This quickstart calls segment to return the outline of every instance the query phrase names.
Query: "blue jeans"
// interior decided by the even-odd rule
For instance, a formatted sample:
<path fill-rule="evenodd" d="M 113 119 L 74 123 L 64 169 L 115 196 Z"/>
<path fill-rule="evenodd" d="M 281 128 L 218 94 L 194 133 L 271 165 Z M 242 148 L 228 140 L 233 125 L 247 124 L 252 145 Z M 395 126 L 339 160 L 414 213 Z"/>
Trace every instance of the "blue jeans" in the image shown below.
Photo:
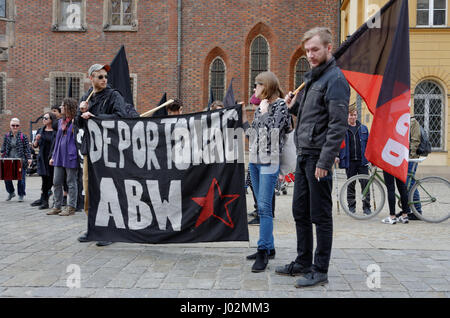
<path fill-rule="evenodd" d="M 274 249 L 273 224 L 272 207 L 272 200 L 279 173 L 279 165 L 257 164 L 249 163 L 249 168 L 253 190 L 255 195 L 258 208 L 258 213 L 260 220 L 260 228 L 259 239 L 257 244 L 259 250 L 269 250 Z"/>
<path fill-rule="evenodd" d="M 28 164 L 27 162 L 26 164 L 22 164 L 22 180 L 18 180 L 17 182 L 18 194 L 20 196 L 24 196 L 26 195 L 25 191 L 26 181 L 25 183 L 26 173 L 27 169 L 26 168 Z M 15 191 L 14 185 L 12 180 L 6 180 L 4 181 L 6 189 L 8 193 L 14 193 Z"/>
<path fill-rule="evenodd" d="M 415 176 L 415 175 L 417 168 L 417 163 L 411 162 L 409 162 L 408 165 L 408 174 L 411 173 Z M 406 184 L 408 187 L 408 194 L 410 190 L 414 185 L 415 183 L 415 180 L 408 175 L 407 177 Z M 413 198 L 414 201 L 420 201 L 420 197 L 419 192 L 417 189 L 414 193 Z M 417 203 L 413 205 L 415 206 L 417 211 L 420 213 L 422 212 L 420 203 Z"/>

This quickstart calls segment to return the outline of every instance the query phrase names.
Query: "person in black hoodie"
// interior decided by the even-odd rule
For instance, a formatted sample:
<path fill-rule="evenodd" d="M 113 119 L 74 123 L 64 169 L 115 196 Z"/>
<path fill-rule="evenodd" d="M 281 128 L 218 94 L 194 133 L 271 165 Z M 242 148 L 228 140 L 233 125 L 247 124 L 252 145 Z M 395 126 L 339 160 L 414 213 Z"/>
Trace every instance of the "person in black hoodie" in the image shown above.
<path fill-rule="evenodd" d="M 289 264 L 277 267 L 275 273 L 283 275 L 303 275 L 296 282 L 295 287 L 305 287 L 328 283 L 328 270 L 331 254 L 333 234 L 332 205 L 332 179 L 331 170 L 337 156 L 347 128 L 348 109 L 350 94 L 350 88 L 342 72 L 337 65 L 332 53 L 332 34 L 328 28 L 318 27 L 306 32 L 302 40 L 302 44 L 312 69 L 305 76 L 305 86 L 303 95 L 296 98 L 290 92 L 286 95 L 285 99 L 291 114 L 297 115 L 297 125 L 294 136 L 297 152 L 297 165 L 295 175 L 292 209 L 296 226 L 297 238 L 297 258 Z M 313 224 L 315 224 L 317 244 L 313 254 Z"/>
<path fill-rule="evenodd" d="M 42 117 L 44 126 L 37 131 L 35 139 L 32 144 L 33 148 L 39 148 L 39 153 L 37 159 L 37 171 L 42 180 L 41 193 L 41 198 L 31 203 L 31 206 L 39 206 L 39 209 L 49 209 L 49 193 L 53 185 L 53 166 L 48 165 L 52 152 L 52 145 L 55 139 L 57 130 L 54 129 L 54 124 L 57 119 L 53 112 L 47 112 Z"/>
<path fill-rule="evenodd" d="M 87 122 L 91 117 L 106 118 L 127 117 L 128 114 L 126 108 L 127 106 L 123 97 L 120 92 L 108 86 L 108 77 L 107 73 L 110 69 L 110 66 L 105 64 L 94 64 L 89 68 L 88 73 L 89 79 L 91 80 L 92 86 L 88 91 L 81 99 L 80 106 L 74 121 L 76 126 L 80 129 L 87 131 Z M 81 152 L 84 157 L 83 164 L 83 185 L 85 196 L 85 211 L 88 215 L 88 178 L 87 157 L 89 146 L 89 141 L 88 134 L 84 133 L 81 145 Z M 87 232 L 77 239 L 81 242 L 88 242 L 87 237 Z M 97 246 L 105 246 L 112 243 L 103 241 L 97 242 Z"/>

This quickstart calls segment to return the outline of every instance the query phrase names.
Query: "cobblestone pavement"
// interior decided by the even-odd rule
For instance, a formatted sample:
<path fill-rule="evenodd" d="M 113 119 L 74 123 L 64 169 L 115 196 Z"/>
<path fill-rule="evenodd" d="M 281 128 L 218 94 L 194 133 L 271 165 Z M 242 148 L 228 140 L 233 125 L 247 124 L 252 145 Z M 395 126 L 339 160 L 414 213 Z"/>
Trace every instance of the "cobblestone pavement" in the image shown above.
<path fill-rule="evenodd" d="M 245 256 L 255 251 L 259 228 L 250 225 L 250 242 L 213 243 L 156 245 L 116 243 L 105 247 L 97 247 L 94 242 L 81 244 L 75 239 L 86 230 L 87 218 L 83 211 L 67 217 L 45 215 L 45 211 L 30 206 L 31 202 L 38 198 L 41 183 L 38 176 L 27 177 L 27 195 L 22 203 L 15 198 L 9 202 L 5 202 L 6 192 L 2 192 L 0 204 L 0 297 L 159 297 L 241 298 L 368 297 L 394 297 L 409 298 L 413 297 L 448 298 L 450 294 L 450 266 L 449 221 L 438 224 L 430 224 L 419 221 L 412 221 L 408 224 L 385 225 L 380 222 L 381 218 L 387 215 L 387 210 L 369 221 L 357 221 L 347 216 L 334 205 L 334 237 L 332 255 L 329 272 L 329 285 L 298 290 L 294 285 L 296 278 L 276 275 L 274 271 L 276 266 L 290 263 L 296 256 L 296 235 L 291 213 L 292 187 L 288 187 L 288 194 L 277 197 L 274 233 L 277 254 L 264 273 L 251 273 L 252 262 L 246 260 Z M 247 195 L 247 204 L 250 212 L 253 204 L 252 196 Z M 74 276 L 79 271 L 81 281 L 78 288 Z M 341 174 L 339 184 L 344 183 Z"/>

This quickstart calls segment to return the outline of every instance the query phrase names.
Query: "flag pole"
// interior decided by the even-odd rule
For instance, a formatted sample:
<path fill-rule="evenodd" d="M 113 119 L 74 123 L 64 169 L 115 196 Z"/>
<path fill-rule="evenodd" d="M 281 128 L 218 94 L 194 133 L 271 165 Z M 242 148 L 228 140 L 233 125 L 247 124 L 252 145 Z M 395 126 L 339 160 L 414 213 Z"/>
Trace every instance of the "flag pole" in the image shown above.
<path fill-rule="evenodd" d="M 291 94 L 295 96 L 297 94 L 305 87 L 305 82 L 304 82 Z"/>
<path fill-rule="evenodd" d="M 144 113 L 139 116 L 142 117 L 149 117 L 156 111 L 160 109 L 169 105 L 175 101 L 173 99 L 169 99 L 169 100 L 159 106 Z"/>
<path fill-rule="evenodd" d="M 88 103 L 90 99 L 94 92 L 94 89 L 93 89 L 87 98 L 85 102 Z"/>

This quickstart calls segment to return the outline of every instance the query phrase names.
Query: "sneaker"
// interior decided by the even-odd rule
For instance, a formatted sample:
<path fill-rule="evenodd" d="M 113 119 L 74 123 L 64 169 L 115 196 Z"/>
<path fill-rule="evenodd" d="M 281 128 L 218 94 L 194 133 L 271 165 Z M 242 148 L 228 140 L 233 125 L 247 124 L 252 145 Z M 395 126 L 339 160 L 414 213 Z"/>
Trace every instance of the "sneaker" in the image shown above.
<path fill-rule="evenodd" d="M 393 219 L 390 216 L 386 217 L 384 220 L 383 218 L 381 222 L 385 224 L 396 224 L 397 222 L 397 218 L 393 218 Z"/>
<path fill-rule="evenodd" d="M 289 276 L 296 276 L 303 275 L 310 272 L 310 268 L 306 268 L 302 265 L 296 262 L 291 262 L 291 263 L 284 266 L 280 266 L 276 267 L 275 272 L 277 274 Z"/>
<path fill-rule="evenodd" d="M 18 202 L 23 202 L 24 200 L 24 196 L 23 195 L 19 195 L 18 198 Z"/>
<path fill-rule="evenodd" d="M 252 272 L 261 272 L 265 271 L 266 268 L 268 263 L 268 251 L 266 250 L 260 250 L 258 249 L 255 262 L 252 267 Z"/>
<path fill-rule="evenodd" d="M 74 214 L 76 209 L 71 206 L 67 206 L 63 211 L 59 213 L 59 216 L 69 216 Z"/>
<path fill-rule="evenodd" d="M 328 283 L 328 278 L 327 273 L 313 272 L 309 272 L 302 277 L 297 280 L 295 284 L 295 288 L 312 287 L 318 285 L 323 285 Z"/>
<path fill-rule="evenodd" d="M 271 249 L 269 250 L 269 254 L 268 258 L 270 259 L 274 259 L 275 257 L 275 253 L 276 255 L 275 249 Z M 248 260 L 255 260 L 258 253 L 256 251 L 256 253 L 249 255 L 245 258 Z"/>
<path fill-rule="evenodd" d="M 15 193 L 13 192 L 14 193 L 9 193 L 7 198 L 6 201 L 10 201 L 14 196 L 15 198 Z"/>
<path fill-rule="evenodd" d="M 248 225 L 260 225 L 260 221 L 259 217 L 255 217 L 254 219 L 248 222 Z"/>
<path fill-rule="evenodd" d="M 47 212 L 46 215 L 57 215 L 62 212 L 61 208 L 53 208 L 53 209 Z"/>
<path fill-rule="evenodd" d="M 405 224 L 409 223 L 409 221 L 408 216 L 400 216 L 398 219 L 399 222 Z"/>
<path fill-rule="evenodd" d="M 363 208 L 363 212 L 365 215 L 369 215 L 373 212 L 369 209 L 371 208 L 365 208 L 364 210 Z"/>

